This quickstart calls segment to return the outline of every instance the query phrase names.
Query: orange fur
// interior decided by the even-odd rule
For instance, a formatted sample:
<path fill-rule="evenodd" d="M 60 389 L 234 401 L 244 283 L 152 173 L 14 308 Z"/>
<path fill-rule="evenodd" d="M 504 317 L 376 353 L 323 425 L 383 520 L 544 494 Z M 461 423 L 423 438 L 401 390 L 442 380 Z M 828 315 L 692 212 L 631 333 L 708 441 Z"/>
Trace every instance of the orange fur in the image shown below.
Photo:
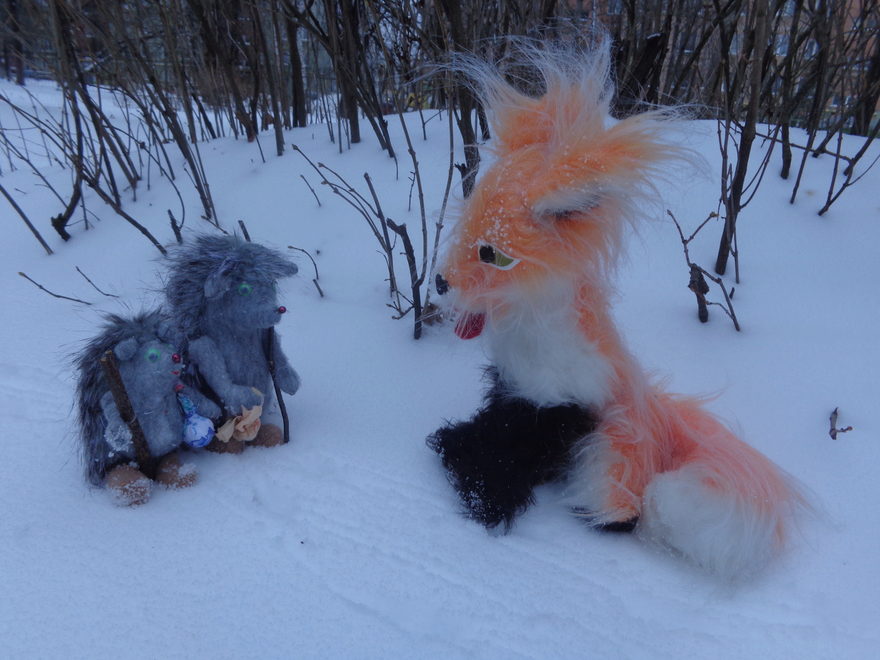
<path fill-rule="evenodd" d="M 618 258 L 626 225 L 637 222 L 645 211 L 638 205 L 656 196 L 654 185 L 664 167 L 688 155 L 668 139 L 668 114 L 648 113 L 613 122 L 608 118 L 608 44 L 577 60 L 571 53 L 531 50 L 527 58 L 543 78 L 543 94 L 535 99 L 516 90 L 493 68 L 473 61 L 465 67 L 474 78 L 490 115 L 497 159 L 478 183 L 457 225 L 442 273 L 455 293 L 455 306 L 467 314 L 484 316 L 496 366 L 521 396 L 532 397 L 539 406 L 576 401 L 599 412 L 600 427 L 582 442 L 574 462 L 575 504 L 599 524 L 641 517 L 650 534 L 710 569 L 725 573 L 746 573 L 778 550 L 786 539 L 789 512 L 804 502 L 788 478 L 763 456 L 740 440 L 695 400 L 667 394 L 651 382 L 624 345 L 610 314 L 610 277 Z M 572 373 L 544 369 L 559 350 L 572 350 Z M 691 493 L 704 510 L 692 531 L 682 510 Z M 559 313 L 558 305 L 568 306 L 571 314 Z M 552 331 L 560 338 L 541 342 Z M 486 263 L 496 253 L 502 261 Z M 517 355 L 518 346 L 530 355 Z"/>

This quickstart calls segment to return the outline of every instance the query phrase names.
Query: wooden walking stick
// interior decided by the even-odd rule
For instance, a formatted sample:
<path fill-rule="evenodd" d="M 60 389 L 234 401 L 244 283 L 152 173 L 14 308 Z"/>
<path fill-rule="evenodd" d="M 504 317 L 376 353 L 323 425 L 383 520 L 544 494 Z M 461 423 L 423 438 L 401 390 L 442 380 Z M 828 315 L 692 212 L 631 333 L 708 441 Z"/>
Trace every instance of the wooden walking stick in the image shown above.
<path fill-rule="evenodd" d="M 289 418 L 283 398 L 281 389 L 277 383 L 276 376 L 276 369 L 274 357 L 275 330 L 274 326 L 270 326 L 266 332 L 267 342 L 265 348 L 265 352 L 269 370 L 277 400 L 283 423 L 283 443 L 287 444 L 290 438 L 289 433 Z"/>
<path fill-rule="evenodd" d="M 145 436 L 137 418 L 121 377 L 113 352 L 108 350 L 100 360 L 101 365 L 111 393 L 121 418 L 127 425 L 132 435 L 132 440 L 135 451 L 135 458 L 141 472 L 150 479 L 155 479 L 157 462 L 150 453 Z"/>

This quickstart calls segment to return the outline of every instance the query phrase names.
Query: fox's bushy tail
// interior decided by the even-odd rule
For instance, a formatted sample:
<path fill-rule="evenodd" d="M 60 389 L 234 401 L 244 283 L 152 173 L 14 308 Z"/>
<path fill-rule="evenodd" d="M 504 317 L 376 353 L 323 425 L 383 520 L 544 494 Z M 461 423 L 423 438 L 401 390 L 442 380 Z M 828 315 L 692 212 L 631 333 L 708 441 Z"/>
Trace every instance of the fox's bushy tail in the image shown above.
<path fill-rule="evenodd" d="M 795 513 L 809 506 L 795 481 L 759 452 L 744 442 L 703 406 L 701 400 L 671 395 L 649 385 L 644 391 L 629 401 L 620 401 L 607 410 L 597 431 L 583 443 L 576 460 L 576 476 L 581 482 L 578 508 L 599 525 L 638 517 L 638 531 L 642 536 L 679 552 L 709 571 L 730 578 L 757 572 L 787 544 Z"/>

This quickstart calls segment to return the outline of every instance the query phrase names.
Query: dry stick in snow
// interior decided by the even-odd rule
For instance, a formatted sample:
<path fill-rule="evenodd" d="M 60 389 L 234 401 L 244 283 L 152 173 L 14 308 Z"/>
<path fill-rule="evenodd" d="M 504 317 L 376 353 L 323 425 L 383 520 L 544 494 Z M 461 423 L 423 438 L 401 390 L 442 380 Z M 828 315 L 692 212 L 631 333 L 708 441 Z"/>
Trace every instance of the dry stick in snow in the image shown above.
<path fill-rule="evenodd" d="M 318 269 L 315 261 L 309 252 L 305 249 L 289 245 L 288 248 L 294 250 L 302 252 L 308 257 L 313 265 L 315 272 L 315 277 L 312 281 L 319 293 L 322 298 L 325 296 L 318 282 L 319 276 Z"/>
<path fill-rule="evenodd" d="M 58 294 L 51 291 L 44 287 L 22 272 L 19 272 L 18 274 L 39 288 L 39 289 L 56 298 L 63 299 L 87 305 L 92 305 L 92 303 L 79 299 Z"/>
<path fill-rule="evenodd" d="M 431 284 L 434 280 L 439 249 L 439 242 L 446 212 L 453 178 L 455 146 L 453 128 L 453 108 L 451 96 L 448 96 L 448 106 L 447 111 L 449 142 L 449 161 L 447 175 L 442 204 L 435 227 L 434 241 L 428 278 L 429 285 L 426 291 L 425 307 L 435 318 L 437 314 L 430 300 L 431 296 Z M 446 73 L 448 79 L 450 74 Z"/>
<path fill-rule="evenodd" d="M 849 426 L 842 428 L 837 428 L 837 423 L 839 412 L 838 407 L 835 407 L 830 416 L 830 427 L 829 434 L 832 439 L 836 440 L 838 434 L 848 432 L 853 430 L 853 426 Z"/>
<path fill-rule="evenodd" d="M 310 185 L 308 181 L 304 176 L 305 175 L 300 174 L 300 176 L 307 186 L 313 195 L 319 207 L 321 207 L 321 202 L 312 186 Z"/>
<path fill-rule="evenodd" d="M 24 212 L 2 185 L 0 183 L 0 192 L 13 207 L 25 223 L 29 229 L 47 253 L 47 254 L 52 256 L 53 252 Z"/>
<path fill-rule="evenodd" d="M 178 244 L 183 244 L 183 239 L 181 229 L 183 222 L 178 223 L 171 210 L 169 208 L 167 211 L 169 218 L 170 224 L 176 240 Z"/>
<path fill-rule="evenodd" d="M 718 216 L 714 212 L 709 215 L 688 238 L 685 238 L 681 227 L 671 211 L 667 209 L 667 213 L 673 221 L 678 231 L 682 244 L 686 261 L 690 271 L 690 282 L 689 287 L 695 294 L 698 300 L 700 321 L 705 322 L 704 317 L 708 319 L 707 305 L 715 305 L 721 307 L 732 321 L 736 331 L 742 331 L 732 304 L 733 290 L 729 295 L 722 279 L 713 275 L 690 260 L 688 246 L 697 234 L 709 221 Z M 726 306 L 705 299 L 705 295 L 708 291 L 708 286 L 703 278 L 707 278 L 716 283 L 721 289 L 726 301 Z"/>
<path fill-rule="evenodd" d="M 411 303 L 415 314 L 413 336 L 415 340 L 421 338 L 422 326 L 421 281 L 418 275 L 418 268 L 414 251 L 405 223 L 399 225 L 389 218 L 387 218 L 387 224 L 390 229 L 401 238 L 404 246 L 404 253 L 406 258 L 410 273 L 412 297 Z"/>
<path fill-rule="evenodd" d="M 251 242 L 251 239 L 249 233 L 243 220 L 239 219 L 238 223 L 241 229 L 243 236 L 247 242 Z"/>
<path fill-rule="evenodd" d="M 291 145 L 293 150 L 299 153 L 321 178 L 321 184 L 329 187 L 333 193 L 341 198 L 361 215 L 367 223 L 380 246 L 382 255 L 386 262 L 388 272 L 389 294 L 392 300 L 391 307 L 399 314 L 398 319 L 406 313 L 400 301 L 401 295 L 397 285 L 397 278 L 394 268 L 393 251 L 394 247 L 382 209 L 368 174 L 364 173 L 364 177 L 371 190 L 374 206 L 358 191 L 339 174 L 331 168 L 322 163 L 315 164 L 297 145 Z M 335 180 L 329 180 L 325 172 L 331 174 Z"/>
<path fill-rule="evenodd" d="M 136 461 L 141 472 L 151 479 L 155 478 L 156 472 L 156 461 L 150 453 L 147 442 L 123 383 L 113 352 L 108 350 L 100 360 L 107 383 L 121 417 L 131 431 Z"/>
<path fill-rule="evenodd" d="M 77 266 L 75 268 L 86 281 L 101 294 L 108 297 L 119 298 L 119 296 L 114 294 L 110 294 L 103 291 Z"/>

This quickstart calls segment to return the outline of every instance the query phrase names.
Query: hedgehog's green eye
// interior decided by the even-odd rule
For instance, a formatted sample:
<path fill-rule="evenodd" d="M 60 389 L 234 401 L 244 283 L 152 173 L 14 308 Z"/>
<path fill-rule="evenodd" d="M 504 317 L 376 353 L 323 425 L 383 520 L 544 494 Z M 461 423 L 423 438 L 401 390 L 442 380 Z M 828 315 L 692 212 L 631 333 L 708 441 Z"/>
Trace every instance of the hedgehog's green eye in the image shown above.
<path fill-rule="evenodd" d="M 478 248 L 478 257 L 481 262 L 485 263 L 501 270 L 509 270 L 516 266 L 521 260 L 511 257 L 507 255 L 498 249 L 488 244 L 481 244 Z"/>
<path fill-rule="evenodd" d="M 238 285 L 237 291 L 239 295 L 243 296 L 247 296 L 251 294 L 253 289 L 253 285 L 243 282 Z"/>
<path fill-rule="evenodd" d="M 156 348 L 151 348 L 146 351 L 144 356 L 147 361 L 152 362 L 157 362 L 160 358 L 162 354 L 160 350 Z"/>

